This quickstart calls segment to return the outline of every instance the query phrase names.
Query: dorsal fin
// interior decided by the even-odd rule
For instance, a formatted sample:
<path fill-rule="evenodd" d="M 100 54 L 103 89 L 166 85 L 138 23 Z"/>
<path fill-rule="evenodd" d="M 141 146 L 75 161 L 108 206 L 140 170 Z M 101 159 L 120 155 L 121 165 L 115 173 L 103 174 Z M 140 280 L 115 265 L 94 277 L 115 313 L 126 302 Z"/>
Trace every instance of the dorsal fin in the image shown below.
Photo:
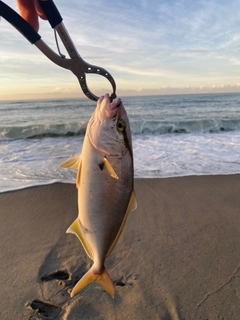
<path fill-rule="evenodd" d="M 114 249 L 120 237 L 126 222 L 128 216 L 130 212 L 134 211 L 137 207 L 137 204 L 135 192 L 133 189 L 131 196 L 127 209 L 127 210 L 120 228 L 116 237 L 108 252 L 106 256 L 106 258 L 110 256 L 110 255 Z"/>

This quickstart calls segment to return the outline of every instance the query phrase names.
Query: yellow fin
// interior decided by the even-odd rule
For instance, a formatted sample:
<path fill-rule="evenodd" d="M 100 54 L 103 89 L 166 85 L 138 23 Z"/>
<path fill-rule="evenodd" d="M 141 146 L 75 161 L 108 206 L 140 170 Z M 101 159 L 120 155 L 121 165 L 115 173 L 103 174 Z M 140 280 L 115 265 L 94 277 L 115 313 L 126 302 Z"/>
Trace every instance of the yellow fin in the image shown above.
<path fill-rule="evenodd" d="M 79 162 L 81 162 L 81 155 L 77 155 L 77 156 L 70 158 L 66 160 L 60 164 L 60 167 L 67 168 L 69 168 L 78 169 L 79 165 Z"/>
<path fill-rule="evenodd" d="M 92 251 L 90 247 L 85 239 L 85 238 L 82 232 L 79 219 L 77 218 L 71 225 L 67 230 L 66 233 L 71 233 L 76 235 L 82 244 L 84 249 L 89 257 L 93 260 L 93 258 Z"/>
<path fill-rule="evenodd" d="M 88 284 L 93 281 L 95 281 L 99 283 L 103 288 L 106 292 L 108 292 L 111 297 L 114 298 L 114 287 L 111 279 L 104 266 L 104 270 L 100 273 L 95 273 L 94 270 L 94 264 L 77 283 L 74 287 L 70 295 L 72 297 L 78 292 L 82 289 Z"/>
<path fill-rule="evenodd" d="M 116 179 L 119 179 L 118 175 L 116 173 L 108 160 L 104 157 L 104 164 L 106 167 L 106 168 L 110 175 L 111 176 Z"/>
<path fill-rule="evenodd" d="M 80 184 L 81 173 L 82 165 L 82 161 L 80 161 L 78 165 L 78 170 L 76 178 L 76 187 L 79 188 Z"/>
<path fill-rule="evenodd" d="M 131 196 L 127 209 L 127 210 L 120 228 L 116 237 L 108 252 L 106 256 L 106 258 L 110 256 L 110 255 L 114 249 L 121 235 L 126 222 L 128 216 L 130 212 L 134 211 L 137 207 L 137 204 L 135 192 L 133 189 Z"/>

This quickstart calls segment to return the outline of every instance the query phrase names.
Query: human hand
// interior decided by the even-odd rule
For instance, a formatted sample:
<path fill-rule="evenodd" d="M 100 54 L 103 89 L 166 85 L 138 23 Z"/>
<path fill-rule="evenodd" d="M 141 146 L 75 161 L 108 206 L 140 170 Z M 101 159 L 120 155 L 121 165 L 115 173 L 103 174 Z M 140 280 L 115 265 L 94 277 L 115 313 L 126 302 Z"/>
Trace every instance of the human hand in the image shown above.
<path fill-rule="evenodd" d="M 16 0 L 20 13 L 21 16 L 37 31 L 39 30 L 39 26 L 38 17 L 40 17 L 45 20 L 47 20 L 39 5 L 37 0 Z"/>

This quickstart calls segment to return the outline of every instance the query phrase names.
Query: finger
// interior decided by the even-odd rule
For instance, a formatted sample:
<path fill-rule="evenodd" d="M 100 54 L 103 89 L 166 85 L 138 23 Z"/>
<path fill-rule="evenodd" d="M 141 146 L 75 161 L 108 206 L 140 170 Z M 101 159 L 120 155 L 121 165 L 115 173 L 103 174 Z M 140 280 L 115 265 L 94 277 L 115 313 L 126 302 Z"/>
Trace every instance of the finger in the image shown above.
<path fill-rule="evenodd" d="M 20 14 L 24 20 L 25 19 L 37 32 L 39 30 L 38 15 L 35 8 L 34 3 L 33 1 L 25 0 L 17 0 L 17 4 L 20 12 Z"/>
<path fill-rule="evenodd" d="M 37 12 L 38 16 L 44 20 L 48 20 L 47 19 L 42 10 L 39 4 L 38 0 L 34 0 L 34 4 L 36 12 Z"/>

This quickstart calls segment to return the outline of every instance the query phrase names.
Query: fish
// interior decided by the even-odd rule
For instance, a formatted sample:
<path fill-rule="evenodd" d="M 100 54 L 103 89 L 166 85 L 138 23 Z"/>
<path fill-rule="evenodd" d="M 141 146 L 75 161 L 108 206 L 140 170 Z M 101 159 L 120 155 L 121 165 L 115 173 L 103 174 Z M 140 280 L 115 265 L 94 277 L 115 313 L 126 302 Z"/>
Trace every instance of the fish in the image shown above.
<path fill-rule="evenodd" d="M 66 168 L 73 168 L 77 169 L 76 182 L 76 186 L 78 190 L 78 216 L 68 229 L 66 233 L 72 233 L 76 235 L 82 244 L 86 253 L 93 262 L 92 266 L 77 283 L 71 291 L 70 296 L 72 297 L 92 281 L 98 282 L 110 296 L 114 299 L 114 285 L 104 265 L 105 261 L 110 255 L 114 249 L 124 228 L 129 213 L 137 208 L 136 196 L 134 190 L 134 176 L 132 142 L 129 120 L 121 99 L 111 102 L 108 93 L 98 99 L 96 108 L 88 123 L 83 143 L 81 154 L 67 160 L 63 162 L 60 166 Z"/>

